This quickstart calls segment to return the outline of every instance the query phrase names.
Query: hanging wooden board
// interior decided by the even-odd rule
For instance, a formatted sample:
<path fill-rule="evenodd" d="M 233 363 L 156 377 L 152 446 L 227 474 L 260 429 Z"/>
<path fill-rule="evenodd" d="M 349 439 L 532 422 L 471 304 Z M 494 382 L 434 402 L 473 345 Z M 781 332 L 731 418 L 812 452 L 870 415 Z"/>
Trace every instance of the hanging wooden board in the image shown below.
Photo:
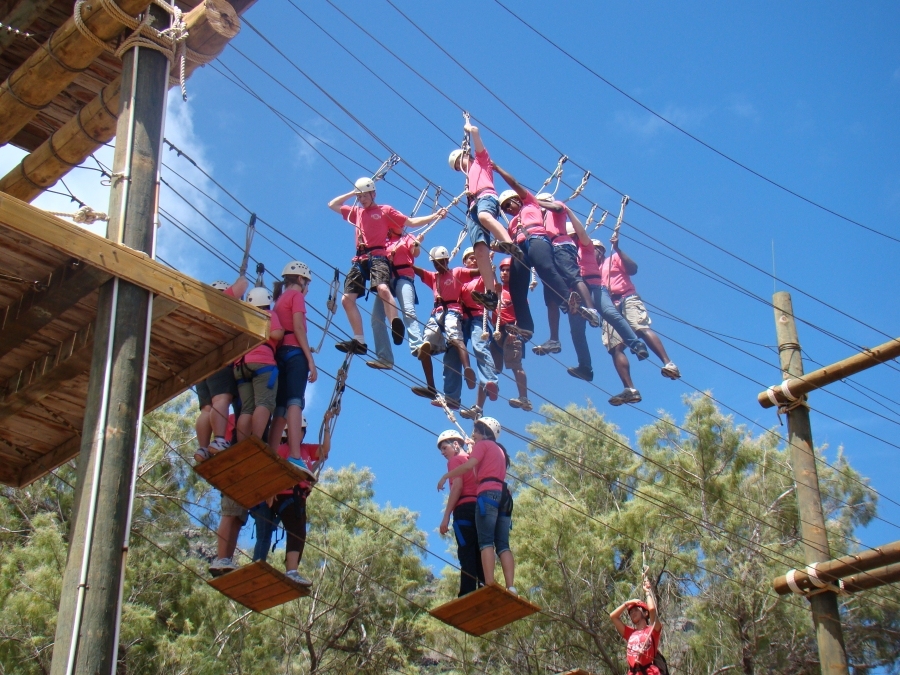
<path fill-rule="evenodd" d="M 293 581 L 264 561 L 258 561 L 213 579 L 208 582 L 212 587 L 228 597 L 256 612 L 260 612 L 290 601 L 311 595 L 310 589 Z"/>
<path fill-rule="evenodd" d="M 594 675 L 591 673 L 583 669 L 577 669 L 571 670 L 559 675 Z"/>
<path fill-rule="evenodd" d="M 429 611 L 432 616 L 448 624 L 474 636 L 479 636 L 540 611 L 539 607 L 518 596 L 511 593 L 498 584 L 494 583 Z"/>
<path fill-rule="evenodd" d="M 246 508 L 251 508 L 283 491 L 288 490 L 301 481 L 309 481 L 309 476 L 298 469 L 292 464 L 280 457 L 258 438 L 252 436 L 194 466 L 195 471 L 214 487 Z"/>

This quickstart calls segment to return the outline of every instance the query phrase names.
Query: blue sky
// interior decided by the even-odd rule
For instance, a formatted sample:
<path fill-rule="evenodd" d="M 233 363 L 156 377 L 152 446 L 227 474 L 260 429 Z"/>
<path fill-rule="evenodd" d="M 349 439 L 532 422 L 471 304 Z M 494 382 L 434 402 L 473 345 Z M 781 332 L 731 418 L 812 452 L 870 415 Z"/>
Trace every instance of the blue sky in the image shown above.
<path fill-rule="evenodd" d="M 533 389 L 560 405 L 591 400 L 630 439 L 662 409 L 681 419 L 683 395 L 707 389 L 757 433 L 778 425 L 777 417 L 757 405 L 758 382 L 772 384 L 779 380 L 772 308 L 688 268 L 698 263 L 765 300 L 773 292 L 773 251 L 779 291 L 792 286 L 798 317 L 855 345 L 874 346 L 896 334 L 897 244 L 800 201 L 733 164 L 663 123 L 541 41 L 491 0 L 396 2 L 403 11 L 570 159 L 563 179 L 576 186 L 585 170 L 634 199 L 626 214 L 622 246 L 641 266 L 635 282 L 684 379 L 673 384 L 647 363 L 631 365 L 643 402 L 633 408 L 611 408 L 605 400 L 621 388 L 596 331 L 591 334 L 596 388 L 568 377 L 560 363 L 529 355 L 525 364 Z M 900 65 L 895 30 L 900 12 L 896 4 L 670 3 L 566 3 L 556 6 L 522 0 L 515 11 L 617 86 L 719 150 L 793 190 L 861 223 L 896 236 L 900 204 L 898 109 L 900 105 Z M 378 191 L 378 200 L 408 212 L 428 178 L 452 196 L 462 191 L 461 177 L 448 169 L 445 158 L 461 137 L 461 108 L 473 113 L 495 161 L 535 188 L 554 167 L 560 154 L 460 69 L 385 2 L 334 2 L 455 102 L 448 102 L 322 0 L 297 5 L 419 109 L 428 120 L 391 92 L 286 0 L 262 0 L 245 15 L 256 28 L 405 160 Z M 327 201 L 351 186 L 312 146 L 352 180 L 373 170 L 390 153 L 245 25 L 233 44 L 283 84 L 282 88 L 229 47 L 220 60 L 266 100 L 322 140 L 295 133 L 266 107 L 207 66 L 189 80 L 187 105 L 172 91 L 166 134 L 260 216 L 344 272 L 353 250 L 353 230 L 327 209 Z M 444 502 L 434 487 L 444 468 L 432 437 L 352 392 L 346 393 L 330 462 L 370 466 L 377 476 L 377 500 L 417 510 L 433 551 L 443 554 L 447 545 L 436 533 Z M 854 381 L 893 400 L 838 384 L 829 388 L 865 410 L 820 391 L 811 397 L 814 439 L 833 457 L 839 445 L 880 493 L 899 502 L 896 433 L 900 418 L 897 365 L 857 375 Z M 349 383 L 436 432 L 448 427 L 442 412 L 356 359 Z M 159 255 L 206 282 L 235 275 L 171 226 L 159 231 Z M 852 354 L 853 348 L 802 322 L 799 337 L 808 357 L 825 364 Z M 167 189 L 162 204 L 234 262 L 241 254 Z M 899 539 L 900 507 L 882 498 L 879 521 L 857 535 L 868 546 Z M 238 241 L 244 233 L 241 225 L 164 168 L 163 176 Z M 105 208 L 108 197 L 95 172 L 75 171 L 66 183 L 94 208 Z M 583 214 L 595 203 L 616 213 L 621 195 L 593 179 L 573 207 Z M 511 409 L 501 400 L 487 411 L 518 431 L 539 417 Z M 209 181 L 167 151 L 165 163 L 235 208 Z M 253 253 L 277 272 L 290 258 L 257 236 Z M 325 376 L 311 389 L 310 418 L 320 420 L 332 383 Z M 460 225 L 447 220 L 428 235 L 427 245 L 454 245 Z M 262 227 L 264 233 L 328 279 L 331 269 Z M 746 341 L 729 340 L 756 359 L 665 315 Z M 317 363 L 333 374 L 343 357 L 328 342 Z M 540 295 L 532 297 L 538 340 L 547 337 Z M 317 279 L 310 292 L 311 303 L 324 310 L 327 284 Z M 398 366 L 417 374 L 421 371 L 404 349 L 396 349 Z M 564 325 L 562 363 L 574 366 L 574 354 Z M 763 273 L 701 241 L 701 236 L 760 269 Z M 420 286 L 420 319 L 426 316 L 428 290 Z M 19 154 L 6 148 L 0 156 L 11 167 Z M 365 170 L 325 146 L 326 142 L 361 163 Z M 372 152 L 377 159 L 336 130 L 327 119 Z M 512 382 L 501 381 L 501 394 L 512 396 Z M 827 307 L 822 302 L 849 313 L 869 328 Z M 681 225 L 687 232 L 651 213 L 648 208 Z M 289 91 L 319 109 L 316 115 Z M 52 196 L 40 203 L 63 208 Z M 337 327 L 348 327 L 340 312 Z"/>

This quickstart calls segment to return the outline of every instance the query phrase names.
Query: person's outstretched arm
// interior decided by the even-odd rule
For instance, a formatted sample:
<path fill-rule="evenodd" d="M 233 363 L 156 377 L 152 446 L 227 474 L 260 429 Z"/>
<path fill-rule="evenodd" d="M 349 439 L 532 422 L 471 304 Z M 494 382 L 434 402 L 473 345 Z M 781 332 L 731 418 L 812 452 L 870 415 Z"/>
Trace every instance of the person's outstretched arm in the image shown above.
<path fill-rule="evenodd" d="M 515 190 L 520 199 L 524 200 L 528 192 L 515 178 L 501 167 L 494 163 L 493 166 L 494 170 L 507 182 L 511 189 Z"/>
<path fill-rule="evenodd" d="M 624 637 L 626 626 L 621 620 L 621 616 L 632 603 L 636 601 L 633 600 L 628 600 L 610 613 L 610 618 L 619 634 Z"/>
<path fill-rule="evenodd" d="M 655 597 L 653 593 L 651 583 L 648 579 L 644 579 L 643 586 L 646 596 L 646 602 L 649 611 L 649 615 L 648 623 L 652 626 L 654 631 L 660 631 L 662 627 L 661 623 L 659 620 Z"/>
<path fill-rule="evenodd" d="M 476 153 L 484 151 L 485 147 L 480 135 L 479 128 L 469 123 L 464 125 L 464 130 L 470 134 L 473 147 Z"/>
<path fill-rule="evenodd" d="M 355 188 L 354 190 L 342 195 L 337 196 L 328 203 L 328 207 L 333 211 L 340 213 L 341 208 L 344 204 L 349 198 L 357 195 Z"/>
<path fill-rule="evenodd" d="M 409 218 L 406 220 L 405 227 L 410 228 L 419 227 L 444 218 L 447 216 L 448 212 L 446 208 L 442 208 L 432 214 Z"/>
<path fill-rule="evenodd" d="M 592 246 L 591 239 L 580 220 L 572 209 L 565 205 L 568 217 L 574 228 L 579 241 L 581 243 L 586 246 Z"/>
<path fill-rule="evenodd" d="M 627 273 L 632 276 L 638 273 L 638 266 L 632 259 L 619 248 L 619 234 L 614 232 L 610 239 L 610 244 L 614 252 L 618 254 Z"/>

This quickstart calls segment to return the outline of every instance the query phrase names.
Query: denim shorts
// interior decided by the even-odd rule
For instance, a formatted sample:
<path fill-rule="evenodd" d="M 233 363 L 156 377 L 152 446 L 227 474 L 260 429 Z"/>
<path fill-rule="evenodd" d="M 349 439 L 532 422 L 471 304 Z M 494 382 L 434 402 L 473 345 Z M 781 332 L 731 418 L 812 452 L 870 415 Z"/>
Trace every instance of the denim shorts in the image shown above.
<path fill-rule="evenodd" d="M 478 216 L 481 212 L 486 212 L 491 214 L 494 218 L 499 220 L 500 216 L 500 209 L 498 199 L 496 195 L 491 194 L 480 197 L 472 202 L 467 212 L 466 221 L 466 231 L 473 247 L 480 242 L 489 245 L 491 241 L 491 237 L 488 231 L 479 221 Z"/>
<path fill-rule="evenodd" d="M 308 382 L 309 366 L 305 353 L 297 347 L 280 346 L 275 354 L 279 372 L 274 417 L 286 417 L 286 411 L 289 406 L 299 406 L 302 410 L 305 406 L 305 392 Z"/>
<path fill-rule="evenodd" d="M 497 555 L 510 550 L 509 541 L 509 534 L 511 526 L 511 517 L 499 514 L 498 507 L 502 494 L 502 490 L 490 490 L 479 493 L 475 519 L 479 549 L 494 548 Z"/>

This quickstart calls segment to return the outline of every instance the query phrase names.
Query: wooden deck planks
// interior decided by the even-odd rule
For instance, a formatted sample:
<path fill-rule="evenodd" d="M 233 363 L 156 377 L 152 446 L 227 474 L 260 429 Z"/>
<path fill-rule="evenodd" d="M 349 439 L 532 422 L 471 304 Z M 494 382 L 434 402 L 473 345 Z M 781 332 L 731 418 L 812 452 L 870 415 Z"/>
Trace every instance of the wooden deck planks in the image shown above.
<path fill-rule="evenodd" d="M 228 597 L 256 612 L 260 612 L 292 600 L 310 595 L 309 588 L 302 586 L 291 580 L 264 561 L 258 561 L 207 582 L 214 588 Z"/>
<path fill-rule="evenodd" d="M 480 636 L 540 611 L 539 607 L 518 596 L 514 595 L 498 584 L 494 583 L 429 611 L 432 616 L 471 635 Z"/>

